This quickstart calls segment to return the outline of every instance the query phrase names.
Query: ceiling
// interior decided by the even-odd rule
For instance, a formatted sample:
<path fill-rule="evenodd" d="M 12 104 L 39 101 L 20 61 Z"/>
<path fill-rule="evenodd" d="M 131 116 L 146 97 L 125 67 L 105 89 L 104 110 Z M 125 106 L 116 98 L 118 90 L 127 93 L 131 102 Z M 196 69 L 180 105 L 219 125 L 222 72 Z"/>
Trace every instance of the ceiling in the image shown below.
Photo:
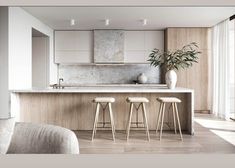
<path fill-rule="evenodd" d="M 24 7 L 22 8 L 52 28 L 56 30 L 70 30 L 77 29 L 81 30 L 102 29 L 115 29 L 138 30 L 153 30 L 151 29 L 158 30 L 163 29 L 167 27 L 210 27 L 226 19 L 235 14 L 235 7 Z M 70 26 L 70 20 L 74 18 L 76 23 L 74 26 Z M 109 26 L 105 26 L 105 19 L 109 19 L 110 23 Z M 147 19 L 147 25 L 143 26 L 142 21 L 143 19 Z"/>

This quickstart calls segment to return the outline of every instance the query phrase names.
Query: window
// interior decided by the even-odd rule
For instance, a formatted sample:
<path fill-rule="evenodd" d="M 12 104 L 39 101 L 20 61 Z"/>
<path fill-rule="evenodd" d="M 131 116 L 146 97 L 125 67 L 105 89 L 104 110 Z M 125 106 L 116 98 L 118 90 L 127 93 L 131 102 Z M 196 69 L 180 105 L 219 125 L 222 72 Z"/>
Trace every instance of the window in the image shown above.
<path fill-rule="evenodd" d="M 229 64 L 230 70 L 229 74 L 230 74 L 229 82 L 230 98 L 230 114 L 231 118 L 235 118 L 235 78 L 235 72 L 234 61 L 235 61 L 234 57 L 235 45 L 234 41 L 235 37 L 234 30 L 235 29 L 234 24 L 235 24 L 234 20 L 231 20 L 229 26 Z"/>

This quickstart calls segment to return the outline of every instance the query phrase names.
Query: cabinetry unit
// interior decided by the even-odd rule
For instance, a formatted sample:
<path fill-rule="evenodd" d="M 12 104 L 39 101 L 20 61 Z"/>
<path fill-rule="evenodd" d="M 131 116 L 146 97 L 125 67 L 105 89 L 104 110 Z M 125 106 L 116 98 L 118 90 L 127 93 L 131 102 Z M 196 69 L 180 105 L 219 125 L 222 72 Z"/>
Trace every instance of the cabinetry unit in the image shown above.
<path fill-rule="evenodd" d="M 55 31 L 55 63 L 72 63 L 72 64 L 76 63 L 81 64 L 94 63 L 94 31 Z M 124 33 L 124 63 L 128 64 L 140 64 L 147 63 L 148 56 L 152 49 L 157 48 L 164 51 L 164 31 L 131 31 L 133 30 L 127 31 L 127 29 Z"/>
<path fill-rule="evenodd" d="M 161 50 L 164 50 L 164 32 L 162 31 L 125 31 L 125 51 L 124 62 L 127 63 L 147 63 L 148 57 L 152 49 L 157 48 Z"/>
<path fill-rule="evenodd" d="M 165 50 L 173 50 L 181 48 L 183 46 L 192 42 L 196 42 L 199 46 L 199 50 L 203 53 L 199 57 L 199 63 L 194 65 L 190 68 L 185 70 L 181 70 L 177 71 L 177 75 L 178 79 L 177 84 L 178 87 L 184 87 L 194 89 L 195 99 L 194 107 L 196 111 L 207 111 L 211 110 L 210 82 L 209 76 L 210 70 L 209 72 L 210 67 L 211 47 L 210 42 L 211 38 L 210 37 L 210 28 L 167 28 L 165 31 Z"/>
<path fill-rule="evenodd" d="M 93 61 L 93 31 L 55 31 L 55 63 L 92 63 Z"/>

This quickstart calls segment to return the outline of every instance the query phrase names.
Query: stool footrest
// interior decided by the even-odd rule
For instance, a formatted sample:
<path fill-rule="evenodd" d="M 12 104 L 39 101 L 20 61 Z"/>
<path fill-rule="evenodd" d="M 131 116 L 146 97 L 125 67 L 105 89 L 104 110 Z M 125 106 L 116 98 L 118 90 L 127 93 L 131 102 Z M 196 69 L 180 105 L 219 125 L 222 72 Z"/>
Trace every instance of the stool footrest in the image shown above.
<path fill-rule="evenodd" d="M 138 128 L 147 128 L 145 127 L 129 127 L 131 128 L 135 128 L 133 129 Z"/>
<path fill-rule="evenodd" d="M 103 128 L 103 129 L 106 128 L 111 128 L 113 127 L 95 127 L 98 128 L 102 129 Z"/>
<path fill-rule="evenodd" d="M 96 122 L 99 124 L 111 124 L 111 122 Z"/>
<path fill-rule="evenodd" d="M 144 122 L 131 122 L 131 124 L 144 124 Z"/>

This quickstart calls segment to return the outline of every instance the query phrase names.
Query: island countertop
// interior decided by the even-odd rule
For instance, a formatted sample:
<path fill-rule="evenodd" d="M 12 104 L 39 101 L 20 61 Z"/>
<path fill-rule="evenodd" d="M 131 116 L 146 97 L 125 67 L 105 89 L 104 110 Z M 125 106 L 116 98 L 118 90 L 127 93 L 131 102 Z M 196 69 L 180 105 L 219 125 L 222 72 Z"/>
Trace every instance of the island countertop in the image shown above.
<path fill-rule="evenodd" d="M 88 85 L 72 86 L 66 87 L 63 89 L 42 88 L 23 89 L 17 90 L 11 90 L 11 93 L 192 93 L 193 91 L 192 89 L 177 87 L 174 89 L 168 89 L 166 85 L 160 84 L 137 84 L 139 85 L 133 84 L 106 84 L 104 85 Z"/>
<path fill-rule="evenodd" d="M 182 130 L 192 134 L 194 133 L 193 117 L 194 107 L 194 91 L 191 89 L 178 87 L 174 89 L 168 89 L 166 85 L 152 84 L 106 84 L 104 85 L 84 85 L 69 87 L 68 86 L 63 89 L 41 88 L 43 89 L 38 88 L 15 90 L 11 90 L 11 115 L 16 117 L 17 121 L 24 122 L 30 122 L 52 124 L 68 128 L 72 130 L 92 130 L 95 113 L 95 104 L 91 101 L 96 97 L 114 97 L 115 101 L 112 105 L 113 111 L 115 112 L 114 117 L 116 130 L 125 130 L 128 117 L 129 104 L 125 101 L 127 97 L 146 97 L 150 102 L 146 104 L 149 129 L 152 130 L 156 129 L 156 121 L 159 110 L 159 103 L 155 99 L 160 96 L 164 96 L 168 97 L 171 96 L 179 98 L 182 101 L 178 107 L 181 125 Z M 170 104 L 168 104 L 166 109 L 170 108 Z M 169 126 L 173 129 L 173 124 Z"/>

